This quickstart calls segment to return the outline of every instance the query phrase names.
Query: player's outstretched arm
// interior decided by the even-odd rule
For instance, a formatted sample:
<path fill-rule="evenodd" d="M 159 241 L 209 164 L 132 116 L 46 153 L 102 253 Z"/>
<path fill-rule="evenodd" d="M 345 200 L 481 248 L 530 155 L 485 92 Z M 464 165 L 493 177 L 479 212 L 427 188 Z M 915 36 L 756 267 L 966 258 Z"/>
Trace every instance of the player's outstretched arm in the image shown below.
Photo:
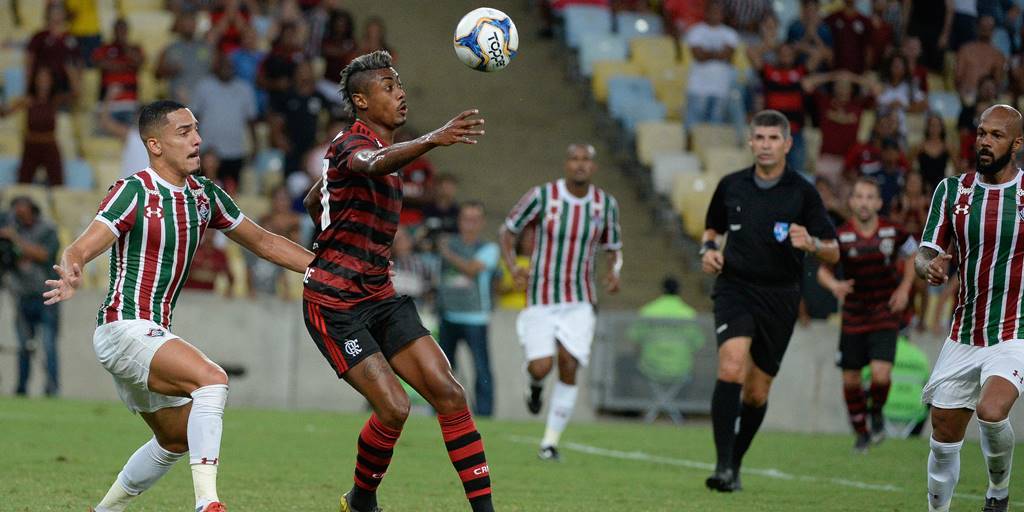
<path fill-rule="evenodd" d="M 484 135 L 484 130 L 480 129 L 485 122 L 483 118 L 473 117 L 479 114 L 478 110 L 472 109 L 463 112 L 438 129 L 413 140 L 374 150 L 362 150 L 352 156 L 350 167 L 352 171 L 372 175 L 386 175 L 397 171 L 425 153 L 438 146 L 449 146 L 457 143 L 474 144 L 478 141 L 474 138 Z"/>
<path fill-rule="evenodd" d="M 261 258 L 280 266 L 301 274 L 305 272 L 307 268 L 314 259 L 314 255 L 306 249 L 285 237 L 269 232 L 247 218 L 233 230 L 226 233 L 229 238 L 246 248 Z"/>
<path fill-rule="evenodd" d="M 43 293 L 45 304 L 50 305 L 72 298 L 81 283 L 81 269 L 89 262 L 110 248 L 117 239 L 108 226 L 98 221 L 94 220 L 81 235 L 64 250 L 60 264 L 53 266 L 60 278 L 56 280 L 47 280 L 44 284 L 51 289 Z"/>

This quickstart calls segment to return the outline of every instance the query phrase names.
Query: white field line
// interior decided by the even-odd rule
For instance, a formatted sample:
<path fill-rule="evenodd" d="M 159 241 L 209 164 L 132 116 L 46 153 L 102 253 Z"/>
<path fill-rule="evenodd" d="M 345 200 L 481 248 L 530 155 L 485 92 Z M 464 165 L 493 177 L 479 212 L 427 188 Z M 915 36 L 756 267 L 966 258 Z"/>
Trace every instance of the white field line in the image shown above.
<path fill-rule="evenodd" d="M 660 456 L 638 451 L 622 451 L 598 447 L 579 443 L 568 442 L 560 444 L 561 448 L 592 455 L 615 459 L 647 462 L 710 471 L 715 470 L 715 465 L 704 462 Z M 766 469 L 743 467 L 743 473 L 783 480 L 824 483 L 866 490 L 892 492 L 908 492 L 903 488 L 890 484 L 875 484 L 842 478 L 799 475 L 784 472 L 773 468 Z M 539 444 L 540 438 L 521 436 L 506 436 L 509 441 L 520 444 Z M 984 500 L 984 496 L 956 493 L 955 497 L 968 500 Z M 926 493 L 922 486 L 921 493 L 923 502 Z"/>

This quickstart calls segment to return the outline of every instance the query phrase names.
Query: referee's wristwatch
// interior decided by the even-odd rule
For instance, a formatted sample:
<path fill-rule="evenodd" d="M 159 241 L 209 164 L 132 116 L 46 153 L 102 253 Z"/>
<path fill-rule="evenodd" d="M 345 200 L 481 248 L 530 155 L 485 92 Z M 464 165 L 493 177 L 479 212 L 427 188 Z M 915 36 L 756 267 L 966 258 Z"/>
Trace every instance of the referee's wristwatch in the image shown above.
<path fill-rule="evenodd" d="M 703 256 L 706 252 L 714 250 L 715 251 L 719 250 L 718 244 L 713 240 L 709 240 L 704 242 L 699 251 L 699 255 Z"/>

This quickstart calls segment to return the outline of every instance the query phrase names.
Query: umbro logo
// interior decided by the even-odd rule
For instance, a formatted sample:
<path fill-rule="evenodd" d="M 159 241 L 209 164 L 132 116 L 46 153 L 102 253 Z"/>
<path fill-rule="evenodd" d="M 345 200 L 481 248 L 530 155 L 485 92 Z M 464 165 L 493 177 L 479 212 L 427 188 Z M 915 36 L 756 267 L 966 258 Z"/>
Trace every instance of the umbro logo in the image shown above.
<path fill-rule="evenodd" d="M 357 339 L 347 339 L 344 343 L 344 351 L 351 356 L 354 357 L 362 352 L 362 348 L 361 348 Z"/>

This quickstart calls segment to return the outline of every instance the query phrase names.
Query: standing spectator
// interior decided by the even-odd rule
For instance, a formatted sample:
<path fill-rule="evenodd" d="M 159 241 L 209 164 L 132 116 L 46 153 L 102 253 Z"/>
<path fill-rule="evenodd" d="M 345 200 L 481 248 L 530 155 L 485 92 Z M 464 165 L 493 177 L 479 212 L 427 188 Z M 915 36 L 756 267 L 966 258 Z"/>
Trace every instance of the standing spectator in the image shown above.
<path fill-rule="evenodd" d="M 912 36 L 904 37 L 899 54 L 905 58 L 911 71 L 912 78 L 915 87 L 927 95 L 929 91 L 928 76 L 929 71 L 925 65 L 921 63 L 922 51 L 922 44 L 919 38 Z"/>
<path fill-rule="evenodd" d="M 760 37 L 760 29 L 763 21 L 769 17 L 774 17 L 774 12 L 771 0 L 723 0 L 725 22 L 737 31 L 742 41 L 751 44 Z"/>
<path fill-rule="evenodd" d="M 101 72 L 101 84 L 99 100 L 106 101 L 110 114 L 121 122 L 129 123 L 138 108 L 138 73 L 144 62 L 144 57 L 141 47 L 128 43 L 129 26 L 124 18 L 118 18 L 113 27 L 114 37 L 112 41 L 97 48 L 90 59 Z M 116 94 L 111 94 L 111 89 L 116 87 Z"/>
<path fill-rule="evenodd" d="M 34 81 L 38 70 L 44 68 L 48 70 L 51 78 L 53 91 L 58 94 L 67 93 L 75 94 L 78 90 L 79 74 L 79 50 L 77 40 L 67 30 L 65 23 L 65 12 L 59 3 L 50 3 L 46 9 L 46 25 L 44 29 L 34 34 L 27 45 L 25 54 L 26 68 L 26 78 Z"/>
<path fill-rule="evenodd" d="M 257 82 L 259 88 L 267 91 L 270 109 L 284 97 L 292 87 L 297 66 L 305 60 L 302 50 L 301 39 L 302 34 L 298 25 L 294 23 L 282 23 L 279 28 L 279 32 L 270 49 L 260 67 Z"/>
<path fill-rule="evenodd" d="M 190 103 L 194 88 L 199 81 L 210 71 L 214 54 L 210 46 L 205 41 L 195 40 L 196 16 L 194 11 L 186 9 L 180 12 L 175 20 L 173 31 L 178 35 L 178 40 L 169 44 L 163 51 L 156 68 L 155 73 L 156 78 L 168 81 L 168 88 L 170 96 L 181 103 Z"/>
<path fill-rule="evenodd" d="M 0 117 L 21 110 L 26 110 L 26 120 L 22 156 L 18 172 L 18 182 L 23 183 L 34 183 L 37 168 L 42 167 L 46 170 L 46 183 L 51 186 L 61 185 L 65 181 L 59 147 L 57 143 L 56 122 L 58 110 L 66 105 L 68 95 L 56 91 L 52 73 L 48 67 L 39 67 L 30 84 L 28 96 L 15 101 L 11 105 L 0 108 Z"/>
<path fill-rule="evenodd" d="M 792 146 L 787 156 L 787 165 L 794 170 L 805 173 L 809 170 L 805 168 L 806 150 L 803 134 L 803 128 L 805 123 L 804 92 L 802 81 L 807 75 L 806 67 L 797 63 L 797 55 L 794 46 L 784 44 L 778 47 L 776 64 L 762 63 L 760 55 L 751 54 L 751 63 L 760 70 L 760 77 L 762 85 L 762 107 L 782 112 L 788 118 L 792 135 Z M 812 69 L 817 67 L 817 53 L 806 65 Z"/>
<path fill-rule="evenodd" d="M 832 49 L 834 42 L 831 31 L 827 24 L 823 23 L 820 14 L 820 5 L 819 0 L 801 0 L 801 14 L 799 19 L 792 21 L 787 31 L 786 43 L 793 44 L 798 53 L 798 61 L 806 66 L 806 62 L 813 56 L 817 55 L 820 65 L 830 64 L 833 58 Z M 817 71 L 817 69 L 808 67 L 808 71 Z"/>
<path fill-rule="evenodd" d="M 486 222 L 483 204 L 477 201 L 466 201 L 461 207 L 458 220 L 458 235 L 443 238 L 439 246 L 441 266 L 438 300 L 438 309 L 441 319 L 439 338 L 438 342 L 455 370 L 457 345 L 460 340 L 465 342 L 473 357 L 475 378 L 474 415 L 490 417 L 493 413 L 494 390 L 488 346 L 488 329 L 492 307 L 492 281 L 498 266 L 500 250 L 496 243 L 480 238 Z"/>
<path fill-rule="evenodd" d="M 191 268 L 183 288 L 187 289 L 212 292 L 216 290 L 218 281 L 222 279 L 228 284 L 226 291 L 230 292 L 234 281 L 227 255 L 222 246 L 220 233 L 212 233 L 202 237 L 191 261 Z"/>
<path fill-rule="evenodd" d="M 220 160 L 219 177 L 229 194 L 234 194 L 240 181 L 240 174 L 246 162 L 246 157 L 252 153 L 247 147 L 245 132 L 241 127 L 248 126 L 252 145 L 256 143 L 255 124 L 257 117 L 257 106 L 255 96 L 249 85 L 235 76 L 232 62 L 226 55 L 222 54 L 216 59 L 214 69 L 215 75 L 203 78 L 196 86 L 191 106 L 203 130 L 203 140 L 205 148 L 215 152 Z"/>
<path fill-rule="evenodd" d="M 948 39 L 948 47 L 951 51 L 958 52 L 967 43 L 974 41 L 978 35 L 978 0 L 953 0 L 953 17 L 952 24 Z"/>
<path fill-rule="evenodd" d="M 435 277 L 435 266 L 425 254 L 414 252 L 414 241 L 408 230 L 400 225 L 396 232 L 391 254 L 393 275 L 392 279 L 396 294 L 405 295 L 414 299 L 418 307 L 426 307 L 432 299 Z"/>
<path fill-rule="evenodd" d="M 707 0 L 664 0 L 662 3 L 662 11 L 666 22 L 665 25 L 670 34 L 678 39 L 684 37 L 689 28 L 703 21 Z"/>
<path fill-rule="evenodd" d="M 931 71 L 941 73 L 944 68 L 944 53 L 948 45 L 953 16 L 953 5 L 955 0 L 903 0 L 904 8 L 904 18 L 907 24 L 906 34 L 911 37 L 916 37 L 920 39 L 923 49 L 923 62 Z"/>
<path fill-rule="evenodd" d="M 934 190 L 940 181 L 945 178 L 955 150 L 951 151 L 947 140 L 945 123 L 937 113 L 929 113 L 926 119 L 924 137 L 920 145 L 913 149 L 913 160 L 916 164 L 923 180 L 925 189 L 929 191 Z M 919 231 L 910 230 L 913 234 Z"/>
<path fill-rule="evenodd" d="M 337 9 L 330 12 L 328 27 L 321 44 L 320 51 L 325 63 L 322 81 L 329 85 L 332 91 L 337 89 L 337 84 L 342 70 L 356 55 L 357 44 L 355 40 L 353 18 L 349 11 L 342 9 Z"/>
<path fill-rule="evenodd" d="M 998 85 L 992 77 L 984 77 L 979 84 L 977 93 L 973 102 L 964 101 L 957 123 L 959 134 L 960 145 L 959 158 L 964 172 L 974 168 L 976 158 L 975 141 L 980 120 L 981 114 L 990 107 L 996 104 L 998 93 Z"/>
<path fill-rule="evenodd" d="M 54 397 L 59 391 L 59 373 L 57 347 L 59 320 L 59 308 L 55 306 L 45 306 L 42 295 L 46 288 L 44 284 L 47 279 L 58 279 L 52 267 L 56 264 L 59 245 L 56 228 L 41 218 L 40 207 L 27 197 L 22 196 L 13 198 L 11 205 L 11 217 L 8 224 L 0 229 L 0 239 L 9 241 L 16 256 L 14 268 L 10 275 L 10 288 L 16 302 L 16 315 L 15 324 L 18 341 L 18 381 L 15 393 L 22 396 L 26 394 L 28 381 L 30 376 L 32 351 L 28 344 L 33 338 L 37 338 L 46 354 L 46 378 L 45 395 Z"/>
<path fill-rule="evenodd" d="M 957 53 L 956 78 L 956 88 L 965 103 L 972 103 L 977 93 L 977 87 L 983 77 L 993 77 L 997 84 L 1002 84 L 1005 80 L 1007 60 L 1000 50 L 992 44 L 992 37 L 995 26 L 995 19 L 990 16 L 983 16 L 978 21 L 977 39 L 963 44 Z"/>
<path fill-rule="evenodd" d="M 373 16 L 366 20 L 363 31 L 363 37 L 360 42 L 358 54 L 364 54 L 379 50 L 383 50 L 389 52 L 396 61 L 395 53 L 391 48 L 386 39 L 386 28 L 383 19 Z"/>
<path fill-rule="evenodd" d="M 862 114 L 871 100 L 870 92 L 873 83 L 868 79 L 843 70 L 833 72 L 808 76 L 801 82 L 805 92 L 812 94 L 817 116 L 817 124 L 823 136 L 815 173 L 827 179 L 832 187 L 837 186 L 845 158 L 849 151 L 857 142 L 857 136 Z M 859 94 L 854 94 L 855 83 Z M 827 89 L 831 84 L 831 94 Z"/>
<path fill-rule="evenodd" d="M 871 21 L 856 9 L 856 0 L 843 0 L 844 8 L 826 18 L 825 22 L 828 26 L 834 39 L 834 66 L 839 69 L 844 69 L 860 75 L 867 70 L 869 47 Z"/>
<path fill-rule="evenodd" d="M 294 172 L 303 170 L 303 159 L 307 152 L 316 144 L 319 127 L 319 117 L 327 102 L 323 96 L 316 90 L 316 82 L 309 62 L 302 62 L 295 67 L 294 86 L 282 95 L 277 96 L 275 101 L 273 96 L 270 106 L 270 137 L 274 146 L 285 153 L 284 172 L 286 177 Z"/>
<path fill-rule="evenodd" d="M 922 175 L 916 171 L 911 171 L 906 174 L 905 181 L 902 191 L 895 200 L 890 214 L 890 218 L 905 228 L 908 233 L 919 233 L 923 230 L 931 197 L 931 191 L 927 189 Z"/>
<path fill-rule="evenodd" d="M 445 173 L 438 176 L 434 189 L 433 200 L 423 208 L 424 218 L 423 225 L 426 231 L 426 237 L 433 243 L 440 234 L 454 234 L 458 232 L 458 220 L 460 207 L 456 200 L 458 187 L 458 179 L 453 175 Z"/>
<path fill-rule="evenodd" d="M 236 76 L 246 82 L 253 90 L 256 96 L 259 109 L 262 113 L 266 106 L 266 94 L 261 90 L 257 89 L 257 82 L 260 66 L 265 57 L 266 52 L 260 49 L 258 35 L 252 28 L 242 33 L 240 46 L 228 54 L 235 71 Z"/>
<path fill-rule="evenodd" d="M 286 187 L 282 184 L 276 186 L 269 192 L 270 204 L 270 210 L 260 218 L 259 224 L 269 232 L 283 236 L 297 243 L 300 243 L 300 217 L 292 208 L 292 200 Z M 256 256 L 247 250 L 245 254 L 246 266 L 248 270 L 249 290 L 251 294 L 261 294 L 271 296 L 278 295 L 285 299 L 284 288 L 281 284 L 284 275 L 283 268 Z"/>
<path fill-rule="evenodd" d="M 212 26 L 207 35 L 208 42 L 218 50 L 218 52 L 228 54 L 241 46 L 241 41 L 244 33 L 250 30 L 250 22 L 252 15 L 247 4 L 240 0 L 219 0 L 216 5 L 210 12 L 210 19 Z"/>
<path fill-rule="evenodd" d="M 882 68 L 881 79 L 876 96 L 876 102 L 879 108 L 896 112 L 899 122 L 899 132 L 902 140 L 906 138 L 906 112 L 921 112 L 927 108 L 927 99 L 923 92 L 916 87 L 906 58 L 901 55 L 894 55 Z"/>
<path fill-rule="evenodd" d="M 687 82 L 685 127 L 689 129 L 693 124 L 706 122 L 721 123 L 726 121 L 729 95 L 736 80 L 736 71 L 732 63 L 733 56 L 740 43 L 738 34 L 731 28 L 723 24 L 723 6 L 717 2 L 709 2 L 704 21 L 695 25 L 685 35 L 685 43 L 690 49 L 694 62 L 690 64 L 689 78 Z"/>
<path fill-rule="evenodd" d="M 871 15 L 869 19 L 867 56 L 866 69 L 875 69 L 893 55 L 896 37 L 895 30 L 885 18 L 889 4 L 888 0 L 873 0 Z"/>
<path fill-rule="evenodd" d="M 904 186 L 905 176 L 909 171 L 909 167 L 901 150 L 899 142 L 890 138 L 882 139 L 880 158 L 880 168 L 877 172 L 865 175 L 878 182 L 882 201 L 880 213 L 887 216 L 892 209 L 894 203 Z"/>
<path fill-rule="evenodd" d="M 430 160 L 424 155 L 403 167 L 401 172 L 403 197 L 403 207 L 400 217 L 399 223 L 414 228 L 422 224 L 425 218 L 424 208 L 432 203 L 435 170 Z M 396 137 L 396 141 L 414 140 L 418 135 L 405 127 Z"/>
<path fill-rule="evenodd" d="M 79 58 L 88 66 L 93 66 L 92 57 L 94 50 L 100 46 L 102 41 L 98 0 L 64 0 L 63 4 L 69 19 L 69 33 L 77 40 L 79 51 Z"/>

